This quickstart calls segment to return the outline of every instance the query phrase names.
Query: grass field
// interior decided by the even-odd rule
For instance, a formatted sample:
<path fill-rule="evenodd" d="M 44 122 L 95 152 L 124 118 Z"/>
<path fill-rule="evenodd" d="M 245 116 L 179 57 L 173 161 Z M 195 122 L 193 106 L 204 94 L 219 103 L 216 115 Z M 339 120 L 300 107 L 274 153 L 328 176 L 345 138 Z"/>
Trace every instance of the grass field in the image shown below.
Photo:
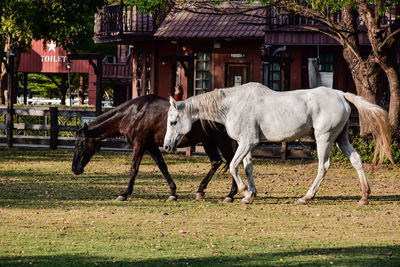
<path fill-rule="evenodd" d="M 312 161 L 285 161 L 262 159 L 255 159 L 254 168 L 256 183 L 259 192 L 253 204 L 245 206 L 238 203 L 222 203 L 221 201 L 229 191 L 231 179 L 229 173 L 218 172 L 206 190 L 206 199 L 199 201 L 194 200 L 198 184 L 209 168 L 207 157 L 195 156 L 190 158 L 180 155 L 164 155 L 170 171 L 178 187 L 178 202 L 166 202 L 169 190 L 159 170 L 148 156 L 144 158 L 136 182 L 133 196 L 125 202 L 117 202 L 113 200 L 126 187 L 131 159 L 131 153 L 102 152 L 94 156 L 82 175 L 74 176 L 71 170 L 72 151 L 61 150 L 57 151 L 34 149 L 0 149 L 0 265 L 89 266 L 96 265 L 131 266 L 400 266 L 400 172 L 384 166 L 372 173 L 366 165 L 367 174 L 372 190 L 369 206 L 357 206 L 360 195 L 358 179 L 355 170 L 348 164 L 333 164 L 315 199 L 306 206 L 294 205 L 295 200 L 306 192 L 316 175 L 317 163 Z"/>

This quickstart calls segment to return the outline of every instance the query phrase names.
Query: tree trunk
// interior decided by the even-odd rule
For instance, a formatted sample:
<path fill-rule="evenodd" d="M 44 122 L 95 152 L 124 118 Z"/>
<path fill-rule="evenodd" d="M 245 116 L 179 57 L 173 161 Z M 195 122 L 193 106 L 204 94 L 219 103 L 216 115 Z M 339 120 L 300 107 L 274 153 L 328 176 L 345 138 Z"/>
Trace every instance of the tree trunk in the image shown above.
<path fill-rule="evenodd" d="M 78 92 L 78 97 L 79 105 L 83 105 L 84 103 L 84 96 L 86 84 L 85 83 L 85 78 L 84 74 L 80 74 L 79 80 L 80 78 Z"/>
<path fill-rule="evenodd" d="M 400 28 L 399 21 L 395 21 L 387 30 L 382 29 L 380 24 L 381 16 L 377 11 L 375 6 L 371 5 L 366 0 L 362 0 L 358 6 L 358 11 L 362 20 L 367 28 L 367 32 L 371 45 L 374 57 L 373 61 L 377 62 L 386 75 L 389 84 L 390 90 L 389 121 L 392 127 L 396 139 L 399 139 L 400 99 L 400 90 L 399 86 L 400 84 L 398 71 L 396 67 L 396 44 L 396 37 L 389 34 Z"/>
<path fill-rule="evenodd" d="M 0 78 L 0 104 L 6 104 L 6 96 L 7 98 L 6 92 L 7 88 L 8 76 L 5 65 L 6 64 L 0 63 L 0 71 L 1 69 Z M 4 48 L 4 52 L 6 52 L 9 50 L 10 46 L 10 40 L 8 37 L 7 40 L 5 43 Z"/>
<path fill-rule="evenodd" d="M 338 36 L 343 36 L 343 56 L 348 65 L 352 77 L 356 88 L 357 95 L 361 96 L 373 103 L 377 102 L 376 96 L 379 78 L 381 71 L 378 64 L 373 59 L 372 55 L 365 59 L 359 50 L 357 31 L 357 13 L 350 6 L 342 8 L 343 21 L 342 25 L 338 26 Z M 360 136 L 366 136 L 370 131 L 368 125 L 360 121 Z"/>
<path fill-rule="evenodd" d="M 351 74 L 355 84 L 357 95 L 361 96 L 370 102 L 376 104 L 377 90 L 378 83 L 381 70 L 378 65 L 374 62 L 369 60 L 364 60 L 360 61 L 356 59 L 353 55 L 353 53 L 348 53 L 345 48 L 343 51 L 343 55 L 350 69 Z M 366 124 L 362 121 L 360 121 L 360 136 L 364 137 L 371 132 L 368 124 Z"/>
<path fill-rule="evenodd" d="M 394 138 L 399 139 L 400 137 L 399 127 L 400 111 L 400 93 L 399 88 L 400 84 L 399 77 L 395 64 L 391 64 L 387 58 L 388 57 L 383 57 L 379 63 L 386 75 L 388 80 L 390 91 L 390 97 L 389 112 L 388 117 L 389 115 L 389 121 L 391 125 L 393 130 Z"/>
<path fill-rule="evenodd" d="M 7 89 L 7 82 L 8 78 L 5 66 L 1 62 L 0 84 L 0 104 L 6 104 L 6 97 L 5 92 Z"/>

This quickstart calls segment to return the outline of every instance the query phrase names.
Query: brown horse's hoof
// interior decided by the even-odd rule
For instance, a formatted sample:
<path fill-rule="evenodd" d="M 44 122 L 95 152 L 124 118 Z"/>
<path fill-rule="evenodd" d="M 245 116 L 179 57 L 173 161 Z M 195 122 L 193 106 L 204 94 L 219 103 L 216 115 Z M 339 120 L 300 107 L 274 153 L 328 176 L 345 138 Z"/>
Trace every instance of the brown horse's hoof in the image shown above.
<path fill-rule="evenodd" d="M 307 203 L 307 201 L 301 198 L 299 199 L 294 203 L 297 205 L 306 205 Z"/>
<path fill-rule="evenodd" d="M 202 200 L 204 198 L 205 194 L 204 192 L 199 192 L 201 193 L 196 193 L 196 198 L 194 199 L 198 200 Z"/>
<path fill-rule="evenodd" d="M 172 196 L 172 195 L 168 197 L 167 201 L 176 201 L 177 200 L 177 196 Z"/>
<path fill-rule="evenodd" d="M 232 203 L 234 201 L 233 198 L 229 197 L 227 197 L 222 201 L 225 203 Z"/>
<path fill-rule="evenodd" d="M 363 200 L 361 199 L 358 203 L 358 205 L 368 205 L 369 204 L 368 200 Z"/>
<path fill-rule="evenodd" d="M 115 200 L 116 201 L 126 201 L 127 197 L 122 196 L 118 196 Z"/>

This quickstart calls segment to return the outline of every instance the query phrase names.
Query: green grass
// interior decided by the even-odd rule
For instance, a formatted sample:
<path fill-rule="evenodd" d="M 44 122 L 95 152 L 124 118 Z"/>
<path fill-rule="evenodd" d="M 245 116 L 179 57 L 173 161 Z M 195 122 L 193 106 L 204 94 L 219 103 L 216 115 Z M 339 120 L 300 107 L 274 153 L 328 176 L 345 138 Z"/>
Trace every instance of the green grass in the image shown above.
<path fill-rule="evenodd" d="M 229 191 L 231 179 L 229 173 L 218 172 L 206 190 L 206 198 L 201 201 L 194 201 L 197 186 L 210 167 L 206 157 L 196 156 L 189 158 L 179 155 L 165 155 L 166 162 L 178 188 L 178 202 L 166 202 L 169 190 L 159 170 L 148 155 L 144 158 L 137 177 L 133 196 L 125 202 L 114 202 L 114 198 L 123 191 L 127 183 L 131 159 L 131 153 L 103 152 L 96 154 L 86 168 L 84 174 L 75 177 L 71 170 L 72 151 L 61 150 L 57 151 L 34 149 L 0 149 L 0 265 L 69 266 L 242 266 L 400 266 L 400 172 L 384 166 L 372 173 L 366 165 L 368 179 L 372 189 L 369 206 L 357 206 L 361 194 L 356 172 L 348 163 L 333 164 L 315 199 L 306 206 L 294 205 L 295 200 L 306 192 L 316 175 L 317 165 L 314 161 L 285 161 L 262 159 L 255 159 L 254 168 L 256 183 L 259 192 L 253 204 L 246 206 L 237 203 L 222 203 L 221 201 Z"/>

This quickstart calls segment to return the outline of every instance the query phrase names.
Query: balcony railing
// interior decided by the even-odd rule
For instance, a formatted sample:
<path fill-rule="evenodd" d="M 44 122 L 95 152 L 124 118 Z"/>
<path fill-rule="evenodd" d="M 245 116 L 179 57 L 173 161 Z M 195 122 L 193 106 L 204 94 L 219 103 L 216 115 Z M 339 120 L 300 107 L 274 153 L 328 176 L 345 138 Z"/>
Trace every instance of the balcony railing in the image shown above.
<path fill-rule="evenodd" d="M 282 10 L 277 9 L 272 7 L 267 14 L 267 22 L 270 26 L 269 30 L 270 29 L 274 29 L 281 30 L 283 26 L 323 26 L 323 24 L 317 20 L 310 18 L 305 17 Z M 386 27 L 390 26 L 399 16 L 398 11 L 395 7 L 390 7 L 385 14 L 381 20 L 381 26 Z M 328 12 L 328 14 L 334 22 L 338 24 L 342 23 L 342 17 L 340 12 Z M 358 24 L 360 30 L 364 29 L 364 25 L 360 18 L 358 18 Z"/>
<path fill-rule="evenodd" d="M 95 17 L 95 38 L 100 38 L 104 37 L 128 35 L 130 34 L 143 35 L 153 34 L 161 22 L 163 17 L 158 14 L 147 14 L 139 13 L 137 6 L 127 6 L 123 4 L 118 4 L 116 5 L 110 5 L 102 8 Z"/>
<path fill-rule="evenodd" d="M 129 61 L 125 63 L 103 63 L 103 78 L 108 79 L 131 79 L 132 77 L 132 66 Z"/>

